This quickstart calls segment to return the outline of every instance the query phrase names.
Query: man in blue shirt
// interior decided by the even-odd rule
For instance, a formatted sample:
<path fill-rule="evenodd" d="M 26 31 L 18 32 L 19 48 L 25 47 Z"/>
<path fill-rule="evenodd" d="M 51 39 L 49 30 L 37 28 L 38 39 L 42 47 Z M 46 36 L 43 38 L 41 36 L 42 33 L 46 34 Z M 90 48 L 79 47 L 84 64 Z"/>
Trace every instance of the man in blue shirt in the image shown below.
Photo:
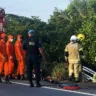
<path fill-rule="evenodd" d="M 33 63 L 35 65 L 35 69 L 36 79 L 36 87 L 41 87 L 40 80 L 40 67 L 39 56 L 39 52 L 41 54 L 44 62 L 45 62 L 45 58 L 44 53 L 42 48 L 42 44 L 41 41 L 40 41 L 36 38 L 34 34 L 34 30 L 30 30 L 28 33 L 28 40 L 24 41 L 23 45 L 23 49 L 26 50 L 27 56 L 27 72 L 28 78 L 30 85 L 30 87 L 34 87 L 34 84 L 32 82 L 32 75 Z"/>

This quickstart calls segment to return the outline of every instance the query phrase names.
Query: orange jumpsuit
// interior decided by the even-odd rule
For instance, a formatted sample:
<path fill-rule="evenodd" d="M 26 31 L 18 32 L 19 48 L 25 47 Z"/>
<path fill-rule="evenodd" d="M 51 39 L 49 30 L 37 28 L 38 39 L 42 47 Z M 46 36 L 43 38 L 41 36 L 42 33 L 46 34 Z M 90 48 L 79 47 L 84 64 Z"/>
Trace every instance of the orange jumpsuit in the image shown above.
<path fill-rule="evenodd" d="M 14 58 L 15 56 L 14 47 L 12 43 L 13 42 L 7 41 L 6 45 L 6 49 L 8 58 L 8 68 L 7 66 L 4 68 L 8 69 L 7 68 L 9 69 L 9 75 L 11 75 L 14 71 Z"/>
<path fill-rule="evenodd" d="M 7 60 L 6 47 L 6 42 L 2 40 L 0 40 L 0 76 L 2 73 L 5 65 L 8 65 L 7 62 L 8 64 Z M 5 76 L 8 75 L 8 68 L 5 72 L 5 69 L 4 72 Z"/>
<path fill-rule="evenodd" d="M 24 75 L 25 64 L 25 60 L 24 59 L 26 58 L 26 54 L 24 50 L 22 49 L 22 45 L 21 41 L 17 40 L 15 44 L 15 53 L 18 64 L 17 73 L 17 75 L 22 75 L 20 76 Z"/>

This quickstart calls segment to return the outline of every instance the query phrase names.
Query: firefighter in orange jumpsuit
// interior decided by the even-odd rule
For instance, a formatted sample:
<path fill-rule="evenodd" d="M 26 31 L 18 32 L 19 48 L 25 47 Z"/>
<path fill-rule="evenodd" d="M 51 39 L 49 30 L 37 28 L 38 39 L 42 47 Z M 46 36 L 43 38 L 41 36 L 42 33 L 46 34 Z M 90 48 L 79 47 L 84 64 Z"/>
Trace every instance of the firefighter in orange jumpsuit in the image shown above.
<path fill-rule="evenodd" d="M 18 63 L 17 72 L 18 80 L 20 75 L 20 79 L 23 80 L 24 78 L 24 73 L 25 65 L 25 61 L 26 55 L 23 49 L 22 48 L 22 37 L 23 36 L 19 35 L 17 36 L 17 40 L 15 44 L 15 51 L 16 59 Z"/>
<path fill-rule="evenodd" d="M 7 74 L 8 74 L 8 70 L 7 69 L 5 73 L 4 66 L 9 64 L 6 63 L 8 63 L 7 60 L 6 47 L 6 34 L 4 33 L 1 34 L 0 47 L 0 82 L 2 82 L 1 77 L 3 70 L 4 70 L 5 77 L 5 81 L 8 82 L 9 82 Z"/>
<path fill-rule="evenodd" d="M 8 58 L 8 67 L 5 68 L 6 70 L 8 68 L 9 71 L 8 76 L 9 74 L 9 78 L 11 78 L 14 71 L 14 59 L 15 55 L 14 46 L 12 42 L 13 42 L 13 37 L 14 36 L 10 35 L 8 36 L 8 40 L 6 44 L 6 50 Z"/>

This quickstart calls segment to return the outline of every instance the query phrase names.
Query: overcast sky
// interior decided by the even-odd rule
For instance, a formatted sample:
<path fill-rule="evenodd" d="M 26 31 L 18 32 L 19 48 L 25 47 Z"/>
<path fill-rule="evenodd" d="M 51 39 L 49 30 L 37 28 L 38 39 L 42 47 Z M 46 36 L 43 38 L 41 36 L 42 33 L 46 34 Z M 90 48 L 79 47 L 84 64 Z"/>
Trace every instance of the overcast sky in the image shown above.
<path fill-rule="evenodd" d="M 65 9 L 68 5 L 70 2 L 70 0 L 0 0 L 0 7 L 1 7 L 5 8 L 6 13 L 16 14 L 17 15 L 29 17 L 34 16 L 39 16 L 41 20 L 46 21 L 50 18 L 50 14 L 51 16 L 53 12 L 55 7 L 57 7 L 59 9 Z"/>

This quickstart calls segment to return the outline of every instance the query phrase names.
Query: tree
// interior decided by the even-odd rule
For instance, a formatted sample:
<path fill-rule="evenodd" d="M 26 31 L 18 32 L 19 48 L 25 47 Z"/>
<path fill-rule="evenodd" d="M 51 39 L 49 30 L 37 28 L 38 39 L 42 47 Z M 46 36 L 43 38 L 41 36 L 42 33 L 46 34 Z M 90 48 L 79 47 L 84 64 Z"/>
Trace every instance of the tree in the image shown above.
<path fill-rule="evenodd" d="M 96 31 L 95 25 L 96 27 L 96 0 L 72 0 L 72 1 L 68 7 L 64 10 L 60 10 L 56 8 L 55 9 L 53 13 L 53 15 L 51 15 L 49 21 L 48 19 L 48 23 L 44 22 L 39 19 L 39 17 L 33 16 L 30 18 L 22 17 L 14 15 L 6 15 L 7 24 L 6 28 L 6 32 L 9 34 L 11 33 L 15 35 L 19 33 L 23 35 L 23 36 L 27 38 L 27 31 L 32 28 L 33 29 L 35 30 L 38 37 L 42 40 L 44 49 L 45 51 L 48 62 L 62 62 L 64 58 L 64 49 L 67 43 L 70 42 L 70 38 L 72 34 L 79 35 L 77 34 L 82 33 L 84 34 L 86 38 L 83 42 L 84 51 L 85 55 L 85 60 L 88 64 L 92 63 L 90 64 L 96 65 L 96 54 L 95 50 L 96 44 L 95 45 Z"/>

